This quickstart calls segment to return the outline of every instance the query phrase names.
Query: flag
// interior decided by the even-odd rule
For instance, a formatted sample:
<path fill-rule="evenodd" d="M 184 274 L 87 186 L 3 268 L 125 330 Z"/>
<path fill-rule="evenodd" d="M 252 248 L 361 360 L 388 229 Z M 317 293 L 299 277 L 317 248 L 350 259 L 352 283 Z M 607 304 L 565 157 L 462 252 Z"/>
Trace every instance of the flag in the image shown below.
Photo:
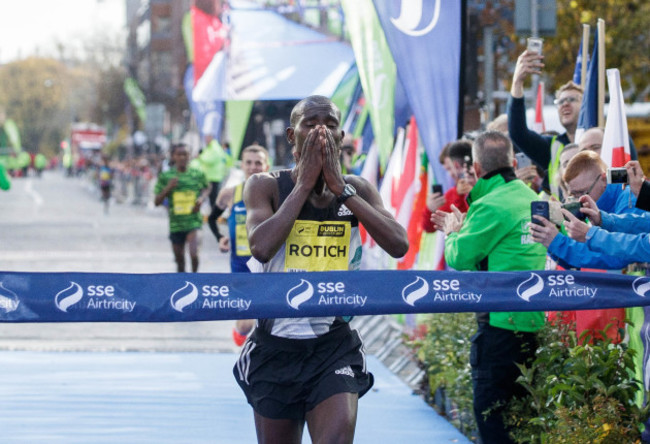
<path fill-rule="evenodd" d="M 577 128 L 574 140 L 578 143 L 583 133 L 588 129 L 598 126 L 598 36 L 597 32 L 594 41 L 594 45 L 592 55 L 589 61 L 588 66 L 587 78 L 577 124 Z"/>
<path fill-rule="evenodd" d="M 535 118 L 533 126 L 534 131 L 538 133 L 543 133 L 545 130 L 545 124 L 543 118 L 544 92 L 544 82 L 539 81 L 538 86 L 536 103 L 535 114 Z"/>
<path fill-rule="evenodd" d="M 344 12 L 352 46 L 355 56 L 366 101 L 369 106 L 369 113 L 379 150 L 380 165 L 383 169 L 387 164 L 393 145 L 394 121 L 394 99 L 396 76 L 396 68 L 376 13 L 371 0 L 342 0 L 341 5 Z"/>
<path fill-rule="evenodd" d="M 193 39 L 194 73 L 194 84 L 196 84 L 212 61 L 215 55 L 223 48 L 225 41 L 226 31 L 218 17 L 208 14 L 193 5 L 190 10 L 192 19 Z"/>
<path fill-rule="evenodd" d="M 134 78 L 130 77 L 124 80 L 124 90 L 129 99 L 131 104 L 134 108 L 141 122 L 146 123 L 146 99 L 144 94 L 140 88 L 137 82 Z"/>
<path fill-rule="evenodd" d="M 397 75 L 403 86 L 411 109 L 420 126 L 420 136 L 429 159 L 438 159 L 440 152 L 446 143 L 457 139 L 461 131 L 459 115 L 463 96 L 460 89 L 462 34 L 463 26 L 462 1 L 448 0 L 425 1 L 421 0 L 399 1 L 373 0 L 374 5 L 397 68 Z M 450 177 L 439 162 L 431 162 L 437 181 L 448 189 L 453 185 Z"/>
<path fill-rule="evenodd" d="M 620 74 L 618 69 L 607 69 L 607 76 L 610 100 L 601 153 L 601 157 L 609 167 L 623 167 L 631 158 L 627 123 L 624 100 L 620 80 Z"/>
<path fill-rule="evenodd" d="M 583 62 L 588 62 L 583 59 L 583 45 L 581 41 L 578 53 L 576 59 L 576 63 L 572 81 L 580 86 L 583 82 L 582 81 L 582 68 Z"/>
<path fill-rule="evenodd" d="M 405 226 L 409 243 L 409 248 L 405 256 L 398 261 L 397 268 L 403 270 L 414 269 L 420 250 L 420 245 L 423 229 L 420 216 L 426 205 L 426 200 L 428 188 L 428 176 L 427 172 L 428 164 L 427 156 L 424 152 L 418 157 L 418 150 L 417 129 L 414 118 L 412 119 L 413 135 L 416 141 L 414 142 L 409 138 L 409 142 L 411 146 L 407 154 L 407 162 L 410 161 L 409 157 L 412 151 L 415 153 L 416 161 L 420 160 L 419 165 L 419 174 L 415 178 L 415 171 L 412 177 L 404 175 L 401 179 L 406 183 L 411 179 L 411 185 L 406 191 L 410 196 L 404 199 L 405 206 L 403 204 L 397 216 L 405 221 L 408 217 L 408 221 Z M 412 203 L 410 207 L 407 206 L 409 201 Z M 410 167 L 405 164 L 405 170 Z M 404 218 L 400 213 L 405 213 Z"/>

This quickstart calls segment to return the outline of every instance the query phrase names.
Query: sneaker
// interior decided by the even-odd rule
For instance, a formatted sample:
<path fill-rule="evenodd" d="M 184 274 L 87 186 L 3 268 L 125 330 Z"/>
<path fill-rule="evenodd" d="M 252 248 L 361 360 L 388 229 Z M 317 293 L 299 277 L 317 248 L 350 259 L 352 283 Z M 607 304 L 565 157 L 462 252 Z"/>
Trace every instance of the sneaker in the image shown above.
<path fill-rule="evenodd" d="M 240 334 L 234 327 L 232 333 L 233 339 L 234 341 L 237 346 L 242 346 L 246 340 L 247 339 L 247 335 Z"/>

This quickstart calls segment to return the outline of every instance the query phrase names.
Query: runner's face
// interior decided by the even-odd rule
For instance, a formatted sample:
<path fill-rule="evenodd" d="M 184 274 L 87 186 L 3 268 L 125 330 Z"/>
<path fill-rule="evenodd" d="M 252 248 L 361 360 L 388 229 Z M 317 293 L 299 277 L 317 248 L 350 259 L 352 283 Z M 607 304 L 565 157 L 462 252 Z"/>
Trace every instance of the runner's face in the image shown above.
<path fill-rule="evenodd" d="M 331 133 L 337 148 L 340 147 L 343 133 L 339 128 L 340 121 L 335 108 L 330 104 L 325 105 L 319 104 L 317 105 L 309 105 L 304 108 L 303 114 L 293 130 L 295 146 L 298 154 L 302 152 L 304 142 L 310 131 L 320 125 L 324 125 Z"/>
<path fill-rule="evenodd" d="M 245 152 L 242 157 L 242 169 L 245 175 L 245 178 L 248 179 L 252 175 L 258 173 L 267 171 L 269 168 L 268 163 L 266 157 L 263 153 L 259 152 Z"/>
<path fill-rule="evenodd" d="M 174 164 L 177 168 L 182 169 L 186 167 L 188 163 L 189 157 L 187 149 L 183 148 L 177 148 L 173 151 L 172 158 Z"/>

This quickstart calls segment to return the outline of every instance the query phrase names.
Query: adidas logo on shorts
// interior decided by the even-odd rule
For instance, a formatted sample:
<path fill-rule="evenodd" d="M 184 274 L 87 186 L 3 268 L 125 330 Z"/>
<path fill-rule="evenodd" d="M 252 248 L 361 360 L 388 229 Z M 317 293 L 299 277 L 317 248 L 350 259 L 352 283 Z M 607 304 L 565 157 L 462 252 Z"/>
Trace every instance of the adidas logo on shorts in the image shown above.
<path fill-rule="evenodd" d="M 350 216 L 354 214 L 343 204 L 339 207 L 339 210 L 337 214 L 339 216 Z"/>
<path fill-rule="evenodd" d="M 355 377 L 355 375 L 353 371 L 349 365 L 347 366 L 337 370 L 335 370 L 335 374 L 342 375 L 346 375 L 351 377 Z"/>

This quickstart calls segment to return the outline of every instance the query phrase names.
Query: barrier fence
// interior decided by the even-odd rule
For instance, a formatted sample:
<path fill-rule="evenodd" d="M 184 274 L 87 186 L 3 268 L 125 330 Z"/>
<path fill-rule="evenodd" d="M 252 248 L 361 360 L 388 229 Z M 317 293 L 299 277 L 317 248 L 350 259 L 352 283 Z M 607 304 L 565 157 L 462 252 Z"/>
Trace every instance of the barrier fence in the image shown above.
<path fill-rule="evenodd" d="M 343 272 L 316 272 L 241 274 L 181 273 L 149 274 L 0 272 L 0 322 L 176 322 L 260 318 L 369 315 L 409 313 L 512 311 L 557 311 L 639 306 L 650 306 L 650 277 L 600 273 L 559 271 L 481 272 L 430 271 L 347 271 Z"/>

